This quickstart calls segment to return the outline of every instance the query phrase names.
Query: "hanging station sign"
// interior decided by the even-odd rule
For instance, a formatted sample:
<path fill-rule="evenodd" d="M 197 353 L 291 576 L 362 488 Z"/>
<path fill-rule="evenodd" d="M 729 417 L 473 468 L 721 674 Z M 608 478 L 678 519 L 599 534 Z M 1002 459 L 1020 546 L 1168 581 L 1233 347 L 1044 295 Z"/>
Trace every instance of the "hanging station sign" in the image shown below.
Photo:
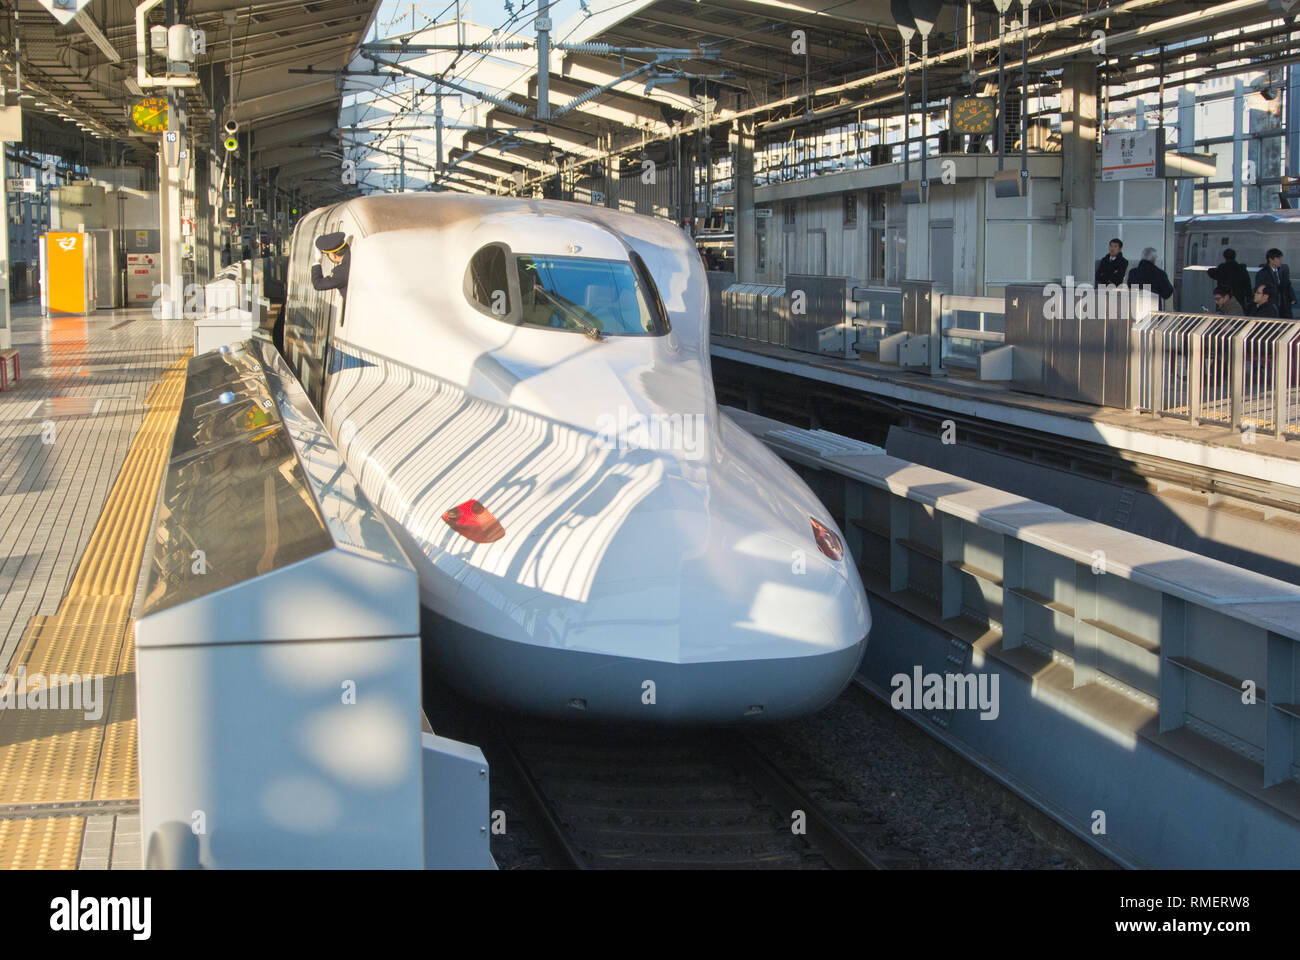
<path fill-rule="evenodd" d="M 1163 175 L 1163 153 L 1161 141 L 1162 131 L 1158 129 L 1126 131 L 1103 135 L 1102 140 L 1102 170 L 1101 177 L 1103 181 L 1138 179 L 1153 179 Z"/>

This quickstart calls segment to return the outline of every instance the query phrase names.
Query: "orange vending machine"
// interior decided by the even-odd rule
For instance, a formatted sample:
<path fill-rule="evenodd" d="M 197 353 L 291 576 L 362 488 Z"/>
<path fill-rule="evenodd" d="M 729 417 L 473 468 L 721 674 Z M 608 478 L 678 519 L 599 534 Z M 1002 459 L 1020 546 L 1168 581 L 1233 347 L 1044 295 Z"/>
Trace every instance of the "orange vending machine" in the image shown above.
<path fill-rule="evenodd" d="M 49 232 L 41 237 L 40 253 L 42 276 L 41 290 L 43 314 L 60 313 L 84 314 L 95 310 L 96 300 L 95 238 L 92 234 L 80 232 Z"/>

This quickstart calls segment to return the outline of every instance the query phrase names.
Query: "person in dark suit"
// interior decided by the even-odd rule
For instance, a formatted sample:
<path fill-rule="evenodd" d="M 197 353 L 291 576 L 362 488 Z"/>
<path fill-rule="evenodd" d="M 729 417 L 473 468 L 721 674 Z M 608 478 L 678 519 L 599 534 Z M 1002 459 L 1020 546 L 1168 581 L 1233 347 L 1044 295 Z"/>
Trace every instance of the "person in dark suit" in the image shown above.
<path fill-rule="evenodd" d="M 1134 268 L 1128 273 L 1127 282 L 1130 287 L 1138 287 L 1151 290 L 1162 300 L 1173 296 L 1174 289 L 1166 272 L 1159 268 L 1156 263 L 1157 252 L 1155 248 L 1148 247 L 1143 250 L 1142 258 Z"/>
<path fill-rule="evenodd" d="M 1222 253 L 1223 261 L 1219 266 L 1210 268 L 1207 272 L 1210 278 L 1229 289 L 1231 297 L 1243 305 L 1250 301 L 1252 289 L 1248 270 L 1236 260 L 1236 252 L 1231 248 L 1225 248 Z"/>
<path fill-rule="evenodd" d="M 1097 286 L 1108 285 L 1123 285 L 1128 267 L 1128 262 L 1122 255 L 1122 241 L 1116 238 L 1109 241 L 1109 250 L 1108 255 L 1101 258 L 1097 263 L 1095 271 L 1095 282 Z"/>
<path fill-rule="evenodd" d="M 1276 315 L 1281 318 L 1292 319 L 1292 308 L 1296 300 L 1289 273 L 1289 269 L 1282 261 L 1282 250 L 1272 247 L 1266 254 L 1266 260 L 1257 273 L 1255 279 L 1256 290 L 1260 284 L 1266 284 L 1274 289 L 1273 303 L 1278 311 Z"/>
<path fill-rule="evenodd" d="M 1253 308 L 1250 315 L 1255 317 L 1268 318 L 1279 318 L 1279 313 L 1277 303 L 1277 290 L 1265 281 L 1256 282 L 1253 298 Z"/>
<path fill-rule="evenodd" d="M 350 251 L 343 232 L 331 232 L 315 239 L 316 248 L 334 265 L 330 274 L 325 275 L 320 263 L 313 264 L 311 272 L 312 287 L 317 290 L 338 290 L 346 297 L 350 263 Z"/>

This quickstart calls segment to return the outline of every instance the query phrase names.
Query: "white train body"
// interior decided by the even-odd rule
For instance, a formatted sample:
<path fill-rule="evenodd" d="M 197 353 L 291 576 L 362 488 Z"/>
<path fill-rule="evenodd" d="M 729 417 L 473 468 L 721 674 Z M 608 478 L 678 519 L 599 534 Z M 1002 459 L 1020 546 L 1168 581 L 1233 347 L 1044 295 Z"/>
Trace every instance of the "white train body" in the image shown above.
<path fill-rule="evenodd" d="M 530 711 L 655 721 L 704 722 L 787 717 L 816 710 L 843 689 L 863 654 L 871 618 L 862 584 L 825 508 L 789 467 L 717 411 L 709 370 L 707 276 L 689 238 L 669 223 L 571 203 L 409 193 L 358 199 L 310 213 L 294 231 L 284 349 L 367 494 L 389 516 L 419 574 L 427 657 L 451 683 L 482 699 Z M 352 239 L 346 312 L 337 293 L 311 290 L 312 238 L 337 229 Z"/>

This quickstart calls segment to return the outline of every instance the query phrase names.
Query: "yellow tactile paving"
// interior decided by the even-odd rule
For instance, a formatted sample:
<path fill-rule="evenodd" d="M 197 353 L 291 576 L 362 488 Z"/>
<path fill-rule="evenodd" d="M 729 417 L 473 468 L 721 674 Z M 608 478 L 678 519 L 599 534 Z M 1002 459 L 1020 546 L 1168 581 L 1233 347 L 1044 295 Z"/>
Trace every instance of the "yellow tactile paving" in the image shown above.
<path fill-rule="evenodd" d="M 0 803 L 37 803 L 74 800 L 138 798 L 135 679 L 130 612 L 156 495 L 170 447 L 183 392 L 187 356 L 167 370 L 149 394 L 145 419 L 134 438 L 65 598 L 54 616 L 32 618 L 6 671 L 11 676 L 24 667 L 27 676 L 60 674 L 103 678 L 99 717 L 87 717 L 87 710 L 6 709 L 0 713 Z M 85 820 L 75 817 L 0 821 L 0 864 L 29 868 L 75 866 Z"/>
<path fill-rule="evenodd" d="M 27 820 L 0 820 L 0 867 L 15 869 L 77 869 L 85 820 L 80 817 L 57 817 Z"/>

